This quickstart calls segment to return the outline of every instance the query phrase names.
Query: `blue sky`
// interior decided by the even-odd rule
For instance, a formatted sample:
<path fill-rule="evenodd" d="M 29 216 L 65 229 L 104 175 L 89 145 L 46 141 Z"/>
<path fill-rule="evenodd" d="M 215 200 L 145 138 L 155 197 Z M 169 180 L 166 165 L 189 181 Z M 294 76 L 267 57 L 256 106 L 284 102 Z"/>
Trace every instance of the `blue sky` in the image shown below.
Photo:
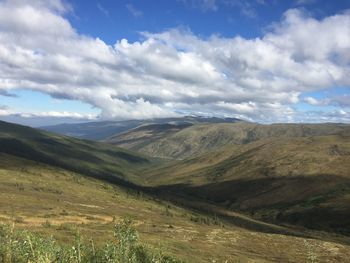
<path fill-rule="evenodd" d="M 94 1 L 72 0 L 68 1 L 54 0 L 12 1 L 0 1 L 0 62 L 4 66 L 0 70 L 0 119 L 13 121 L 35 126 L 63 122 L 75 122 L 110 119 L 132 119 L 153 118 L 189 114 L 236 117 L 251 121 L 266 122 L 350 122 L 350 0 L 269 0 L 180 0 L 158 1 L 102 0 Z"/>
<path fill-rule="evenodd" d="M 307 0 L 301 1 L 289 0 L 241 1 L 237 0 L 226 4 L 221 1 L 192 1 L 186 0 L 154 1 L 146 0 L 136 1 L 120 0 L 116 1 L 110 0 L 89 1 L 75 0 L 69 2 L 74 10 L 68 17 L 74 27 L 82 33 L 103 39 L 107 43 L 114 44 L 117 39 L 125 38 L 133 42 L 140 39 L 139 31 L 160 32 L 170 28 L 183 27 L 188 27 L 194 34 L 205 37 L 209 37 L 213 34 L 218 34 L 224 37 L 232 37 L 240 35 L 246 38 L 254 38 L 262 35 L 266 27 L 280 20 L 285 11 L 292 8 L 299 8 L 311 13 L 314 17 L 321 18 L 338 13 L 350 7 L 350 1 L 346 0 L 331 1 Z M 138 11 L 136 15 L 129 11 L 130 7 Z"/>

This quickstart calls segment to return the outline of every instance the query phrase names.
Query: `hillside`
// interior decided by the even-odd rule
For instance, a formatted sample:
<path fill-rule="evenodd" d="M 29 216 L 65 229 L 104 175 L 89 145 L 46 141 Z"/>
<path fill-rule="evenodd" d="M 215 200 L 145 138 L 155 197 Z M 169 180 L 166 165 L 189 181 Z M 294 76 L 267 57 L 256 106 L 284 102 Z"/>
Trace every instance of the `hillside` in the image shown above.
<path fill-rule="evenodd" d="M 241 145 L 230 145 L 217 150 L 181 161 L 174 161 L 149 170 L 143 178 L 145 184 L 154 186 L 158 185 L 160 191 L 188 196 L 194 198 L 199 198 L 205 202 L 213 202 L 229 210 L 240 211 L 266 221 L 281 224 L 285 223 L 329 231 L 336 231 L 350 236 L 350 225 L 348 220 L 350 213 L 350 135 L 331 135 L 329 136 L 321 136 L 290 138 L 280 138 L 266 139 Z"/>
<path fill-rule="evenodd" d="M 191 156 L 220 148 L 226 145 L 241 144 L 245 144 L 262 139 L 273 138 L 289 138 L 315 136 L 350 133 L 350 125 L 340 124 L 281 124 L 263 125 L 254 123 L 240 122 L 235 123 L 199 123 L 185 127 L 179 127 L 176 125 L 167 126 L 163 125 L 147 125 L 133 129 L 119 135 L 108 138 L 106 142 L 145 154 L 151 156 L 172 159 L 184 159 Z"/>
<path fill-rule="evenodd" d="M 148 164 L 149 160 L 145 157 L 114 146 L 108 145 L 102 143 L 83 140 L 42 131 L 24 126 L 2 122 L 0 120 L 0 152 L 51 165 L 63 168 L 113 182 L 121 183 L 125 183 L 133 178 L 136 168 Z"/>
<path fill-rule="evenodd" d="M 320 262 L 344 262 L 349 256 L 350 247 L 337 236 L 330 234 L 325 235 L 309 232 L 300 237 L 293 235 L 293 230 L 288 230 L 292 235 L 281 234 L 286 230 L 276 228 L 275 233 L 269 233 L 268 229 L 261 231 L 255 231 L 237 226 L 212 214 L 204 214 L 184 209 L 172 204 L 141 193 L 111 184 L 57 167 L 1 153 L 0 158 L 0 223 L 14 223 L 15 229 L 26 229 L 44 236 L 53 236 L 58 244 L 73 244 L 78 230 L 83 238 L 89 245 L 94 244 L 97 248 L 105 242 L 114 239 L 113 233 L 114 225 L 121 221 L 126 216 L 133 219 L 134 225 L 140 234 L 141 240 L 152 246 L 161 246 L 164 253 L 172 255 L 187 262 L 205 262 L 233 260 L 240 262 L 308 262 L 310 254 L 314 256 Z M 262 224 L 258 222 L 250 221 L 251 224 Z"/>
<path fill-rule="evenodd" d="M 114 224 L 126 216 L 132 217 L 143 241 L 156 246 L 160 239 L 165 244 L 166 252 L 191 262 L 210 262 L 214 259 L 220 262 L 230 259 L 246 262 L 306 262 L 311 252 L 321 262 L 341 262 L 349 257 L 350 213 L 350 136 L 345 125 L 321 125 L 305 130 L 301 137 L 294 137 L 295 131 L 282 132 L 276 131 L 253 137 L 249 143 L 244 134 L 231 144 L 222 145 L 215 140 L 211 145 L 210 136 L 202 154 L 194 155 L 183 160 L 152 160 L 143 156 L 105 143 L 88 141 L 50 133 L 18 125 L 0 122 L 0 223 L 14 222 L 17 228 L 30 229 L 45 235 L 53 235 L 60 242 L 73 242 L 75 230 L 79 229 L 88 240 L 93 237 L 97 245 L 111 238 Z M 171 133 L 176 134 L 195 128 L 210 134 L 214 129 L 229 126 L 229 132 L 233 124 L 200 124 L 190 125 L 175 123 L 140 127 L 135 130 L 150 129 L 161 137 Z M 325 132 L 338 135 L 316 136 L 303 136 Z M 250 128 L 254 124 L 241 123 L 233 125 Z M 261 139 L 255 139 L 272 134 L 277 137 Z M 299 127 L 291 126 L 298 131 Z"/>
<path fill-rule="evenodd" d="M 187 124 L 189 125 L 199 123 L 233 123 L 241 120 L 238 119 L 230 118 L 209 118 L 205 117 L 185 116 L 186 117 L 168 118 L 149 119 L 143 120 L 134 120 L 112 121 L 89 122 L 85 123 L 75 124 L 62 124 L 47 126 L 40 127 L 41 129 L 52 132 L 64 135 L 76 137 L 77 138 L 93 140 L 103 140 L 117 135 L 137 127 L 139 126 L 157 124 Z"/>

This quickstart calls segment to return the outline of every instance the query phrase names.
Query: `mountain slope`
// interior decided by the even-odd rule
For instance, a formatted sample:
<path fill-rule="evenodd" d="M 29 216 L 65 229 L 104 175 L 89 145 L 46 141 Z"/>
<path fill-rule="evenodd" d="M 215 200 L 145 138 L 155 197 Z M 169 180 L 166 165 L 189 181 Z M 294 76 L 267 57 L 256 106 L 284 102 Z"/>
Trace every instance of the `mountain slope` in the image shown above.
<path fill-rule="evenodd" d="M 108 138 L 106 142 L 139 152 L 148 155 L 156 157 L 178 159 L 184 159 L 191 156 L 220 148 L 226 145 L 240 144 L 244 144 L 262 139 L 271 138 L 288 138 L 314 136 L 350 133 L 350 125 L 340 124 L 281 124 L 263 125 L 254 123 L 240 122 L 235 123 L 199 123 L 186 127 L 178 128 L 175 124 L 171 127 L 167 127 L 159 125 L 147 125 L 133 129 L 119 135 Z"/>
<path fill-rule="evenodd" d="M 148 164 L 149 160 L 144 157 L 111 145 L 107 145 L 102 143 L 83 140 L 58 135 L 19 125 L 4 122 L 0 122 L 0 152 L 47 164 L 56 166 L 106 180 L 122 183 L 128 181 L 132 178 L 137 167 Z"/>
<path fill-rule="evenodd" d="M 39 128 L 48 131 L 53 132 L 64 135 L 71 136 L 78 138 L 94 140 L 103 140 L 116 135 L 137 127 L 142 125 L 157 124 L 173 124 L 175 123 L 180 124 L 187 123 L 185 124 L 204 123 L 221 123 L 226 122 L 230 123 L 240 121 L 239 119 L 229 118 L 210 118 L 190 116 L 184 116 L 186 117 L 152 119 L 140 120 L 109 121 L 93 122 L 84 123 L 76 124 L 63 124 L 48 126 L 44 126 Z"/>
<path fill-rule="evenodd" d="M 142 237 L 150 243 L 155 244 L 162 238 L 171 253 L 193 262 L 202 262 L 211 259 L 225 260 L 232 259 L 245 262 L 304 262 L 310 250 L 309 243 L 320 262 L 332 262 L 343 261 L 348 258 L 348 237 L 331 233 L 336 232 L 349 236 L 349 205 L 350 197 L 349 170 L 350 140 L 344 128 L 337 135 L 290 138 L 285 137 L 259 140 L 250 143 L 229 145 L 181 161 L 151 162 L 147 158 L 107 144 L 66 137 L 18 125 L 0 122 L 0 222 L 14 222 L 21 227 L 56 236 L 62 242 L 70 242 L 77 228 L 90 239 L 92 235 L 97 241 L 105 239 L 115 221 L 126 215 L 134 218 Z M 148 190 L 153 195 L 120 187 L 107 182 L 122 184 L 138 190 Z M 326 233 L 293 227 L 296 225 L 330 232 Z M 169 198 L 173 203 L 162 201 L 157 198 Z M 179 208 L 175 203 L 192 209 Z M 173 128 L 171 124 L 166 130 L 166 134 Z M 245 215 L 235 212 L 244 211 Z M 143 182 L 143 186 L 134 185 Z"/>
<path fill-rule="evenodd" d="M 256 218 L 271 222 L 292 224 L 330 231 L 336 231 L 350 235 L 350 224 L 348 220 L 350 212 L 350 135 L 331 135 L 327 136 L 301 137 L 297 138 L 277 138 L 261 140 L 243 145 L 230 145 L 211 152 L 181 161 L 174 161 L 157 168 L 151 169 L 144 173 L 143 179 L 146 184 L 153 186 L 157 185 L 160 191 L 183 195 L 198 198 L 207 202 L 213 202 L 228 209 L 239 210 L 252 215 Z"/>
<path fill-rule="evenodd" d="M 272 234 L 256 231 L 252 231 L 221 221 L 212 215 L 196 213 L 157 199 L 79 174 L 56 167 L 0 153 L 0 229 L 2 223 L 14 223 L 15 229 L 24 229 L 37 232 L 43 235 L 52 236 L 61 244 L 67 245 L 72 244 L 78 230 L 85 241 L 99 247 L 103 242 L 114 240 L 113 233 L 114 225 L 119 222 L 125 216 L 133 218 L 134 224 L 139 231 L 141 240 L 157 247 L 161 241 L 162 250 L 188 262 L 225 262 L 226 260 L 236 262 L 307 262 L 309 252 L 317 257 L 317 262 L 345 262 L 350 256 L 350 246 L 332 241 L 323 241 L 331 239 L 337 240 L 336 236 L 327 234 L 316 239 L 278 234 Z M 305 236 L 313 236 L 311 232 Z"/>

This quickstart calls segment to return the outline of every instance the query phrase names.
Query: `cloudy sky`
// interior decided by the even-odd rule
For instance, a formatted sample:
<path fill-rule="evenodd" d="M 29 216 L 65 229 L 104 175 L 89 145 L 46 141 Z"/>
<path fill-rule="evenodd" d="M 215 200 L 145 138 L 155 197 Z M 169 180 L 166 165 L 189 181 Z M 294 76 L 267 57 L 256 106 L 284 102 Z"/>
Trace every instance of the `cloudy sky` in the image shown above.
<path fill-rule="evenodd" d="M 264 123 L 281 122 L 350 122 L 350 0 L 171 0 L 167 1 L 145 0 L 90 0 L 0 0 L 0 119 L 14 121 L 35 126 L 60 122 L 115 119 L 141 119 L 194 114 L 198 115 L 235 117 Z"/>

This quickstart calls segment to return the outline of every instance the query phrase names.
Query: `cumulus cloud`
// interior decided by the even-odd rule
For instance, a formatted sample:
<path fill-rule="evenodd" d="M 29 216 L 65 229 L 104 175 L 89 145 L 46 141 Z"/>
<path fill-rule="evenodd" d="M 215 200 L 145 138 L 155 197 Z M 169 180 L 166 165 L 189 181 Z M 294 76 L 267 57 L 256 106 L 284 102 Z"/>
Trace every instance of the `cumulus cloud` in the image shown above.
<path fill-rule="evenodd" d="M 13 89 L 23 88 L 44 92 L 54 97 L 83 101 L 101 110 L 101 118 L 107 119 L 116 118 L 130 119 L 172 116 L 177 116 L 179 112 L 195 114 L 210 114 L 214 113 L 265 122 L 282 121 L 291 121 L 300 113 L 292 106 L 298 103 L 303 92 L 330 88 L 334 86 L 350 87 L 350 13 L 339 14 L 319 20 L 308 16 L 296 9 L 287 11 L 280 22 L 273 25 L 263 37 L 252 39 L 246 39 L 241 37 L 225 38 L 214 35 L 206 39 L 196 36 L 189 30 L 173 29 L 158 33 L 142 32 L 143 41 L 130 42 L 126 39 L 117 40 L 114 46 L 109 45 L 99 38 L 93 38 L 79 34 L 64 16 L 69 9 L 61 1 L 11 1 L 0 2 L 0 94 L 10 94 Z"/>

